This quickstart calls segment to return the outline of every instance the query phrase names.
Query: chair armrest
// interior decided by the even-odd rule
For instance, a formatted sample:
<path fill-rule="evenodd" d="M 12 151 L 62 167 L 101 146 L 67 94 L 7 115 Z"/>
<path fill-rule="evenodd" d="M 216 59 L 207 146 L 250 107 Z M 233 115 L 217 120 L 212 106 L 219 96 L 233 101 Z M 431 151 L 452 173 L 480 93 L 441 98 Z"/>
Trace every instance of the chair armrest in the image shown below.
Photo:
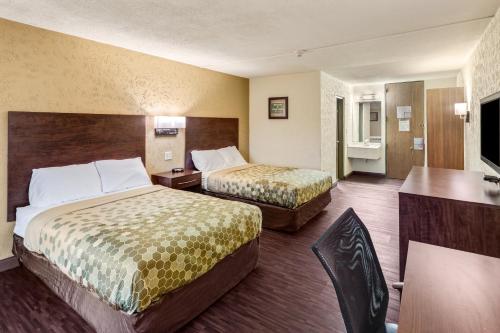
<path fill-rule="evenodd" d="M 404 286 L 404 282 L 396 282 L 392 284 L 392 288 L 396 289 L 397 290 L 402 291 Z"/>

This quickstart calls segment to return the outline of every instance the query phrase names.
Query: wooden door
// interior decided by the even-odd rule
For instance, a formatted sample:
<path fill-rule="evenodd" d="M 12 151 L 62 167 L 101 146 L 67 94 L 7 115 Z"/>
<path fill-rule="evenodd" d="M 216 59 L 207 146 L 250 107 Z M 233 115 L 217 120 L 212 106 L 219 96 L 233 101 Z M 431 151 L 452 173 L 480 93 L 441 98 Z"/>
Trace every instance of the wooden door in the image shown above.
<path fill-rule="evenodd" d="M 410 82 L 386 84 L 386 152 L 387 176 L 391 178 L 405 179 L 414 165 L 423 167 L 425 158 L 425 150 L 414 150 L 414 138 L 424 138 L 424 84 L 422 80 L 417 82 Z M 400 131 L 400 119 L 397 118 L 397 106 L 411 106 L 411 118 L 409 118 L 409 131 Z"/>
<path fill-rule="evenodd" d="M 426 91 L 427 99 L 427 149 L 428 167 L 455 169 L 464 170 L 464 120 L 454 114 L 454 104 L 464 102 L 464 88 L 446 88 L 444 89 L 431 89 Z"/>
<path fill-rule="evenodd" d="M 342 180 L 344 177 L 344 99 L 337 96 L 337 179 Z"/>

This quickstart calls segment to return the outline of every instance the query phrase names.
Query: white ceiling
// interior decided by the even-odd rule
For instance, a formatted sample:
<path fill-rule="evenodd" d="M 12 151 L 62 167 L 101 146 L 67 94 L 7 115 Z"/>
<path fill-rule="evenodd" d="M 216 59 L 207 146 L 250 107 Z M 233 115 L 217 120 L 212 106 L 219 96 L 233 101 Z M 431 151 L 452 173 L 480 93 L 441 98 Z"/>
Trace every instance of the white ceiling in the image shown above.
<path fill-rule="evenodd" d="M 0 0 L 0 17 L 138 51 L 235 75 L 249 77 L 317 70 L 323 70 L 350 83 L 393 81 L 406 79 L 450 76 L 457 72 L 475 46 L 488 23 L 500 5 L 500 0 L 261 0 L 89 0 L 85 1 L 41 0 Z M 309 50 L 301 57 L 296 57 L 296 50 Z"/>

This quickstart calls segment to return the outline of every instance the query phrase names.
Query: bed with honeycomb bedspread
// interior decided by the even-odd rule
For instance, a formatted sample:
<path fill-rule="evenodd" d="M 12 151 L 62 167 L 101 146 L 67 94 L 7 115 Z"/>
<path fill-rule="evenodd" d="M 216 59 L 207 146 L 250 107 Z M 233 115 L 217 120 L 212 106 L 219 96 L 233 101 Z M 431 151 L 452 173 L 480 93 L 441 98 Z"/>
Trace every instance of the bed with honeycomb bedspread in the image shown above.
<path fill-rule="evenodd" d="M 99 332 L 159 332 L 174 331 L 199 314 L 217 299 L 238 283 L 256 266 L 258 255 L 258 239 L 261 229 L 262 215 L 257 207 L 239 202 L 223 200 L 203 195 L 169 189 L 161 186 L 149 186 L 114 194 L 71 203 L 47 209 L 34 217 L 28 226 L 24 238 L 15 235 L 14 250 L 23 265 L 40 277 L 47 285 L 70 305 Z"/>

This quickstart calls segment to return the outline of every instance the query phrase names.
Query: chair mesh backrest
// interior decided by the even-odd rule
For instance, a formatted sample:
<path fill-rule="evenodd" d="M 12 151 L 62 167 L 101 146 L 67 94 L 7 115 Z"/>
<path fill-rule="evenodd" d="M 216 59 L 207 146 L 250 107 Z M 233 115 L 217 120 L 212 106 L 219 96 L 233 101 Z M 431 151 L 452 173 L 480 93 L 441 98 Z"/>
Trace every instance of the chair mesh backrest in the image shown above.
<path fill-rule="evenodd" d="M 319 259 L 332 280 L 337 296 L 346 328 L 348 333 L 364 333 L 384 331 L 385 321 L 389 297 L 387 286 L 369 234 L 366 228 L 352 208 L 349 208 L 321 237 L 311 248 Z"/>

